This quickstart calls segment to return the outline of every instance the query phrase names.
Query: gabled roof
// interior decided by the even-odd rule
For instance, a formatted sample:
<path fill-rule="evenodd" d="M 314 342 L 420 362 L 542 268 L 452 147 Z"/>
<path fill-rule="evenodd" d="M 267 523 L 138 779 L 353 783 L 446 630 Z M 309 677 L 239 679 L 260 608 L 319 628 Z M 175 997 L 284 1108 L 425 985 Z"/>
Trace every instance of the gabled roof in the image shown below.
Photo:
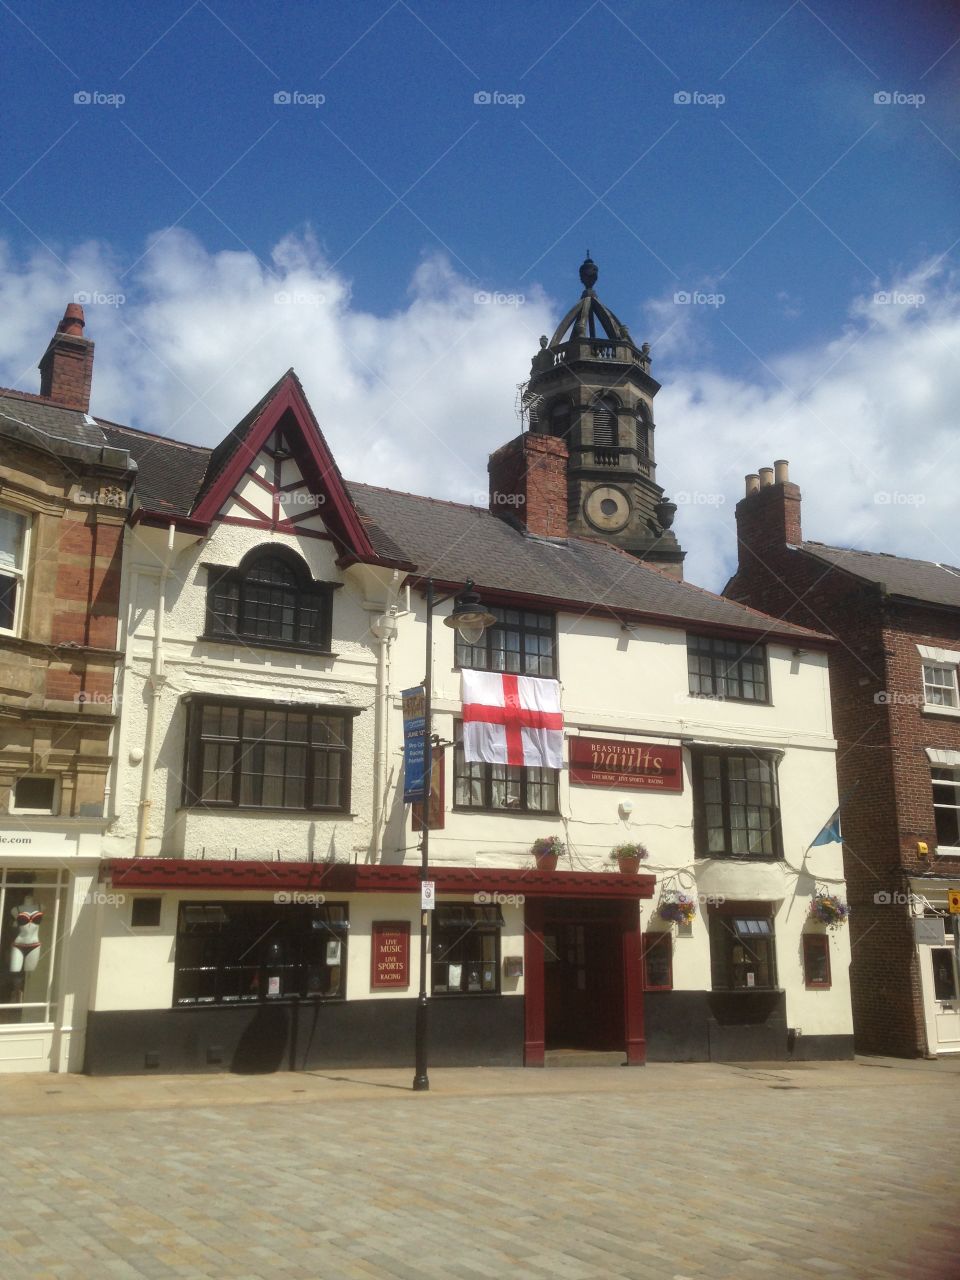
<path fill-rule="evenodd" d="M 871 552 L 830 546 L 816 542 L 804 541 L 800 549 L 820 561 L 880 587 L 888 594 L 924 603 L 960 608 L 960 568 L 940 563 L 917 560 L 885 553 Z"/>
<path fill-rule="evenodd" d="M 811 630 L 778 620 L 690 584 L 679 581 L 600 540 L 573 537 L 562 540 L 533 538 L 484 509 L 352 482 L 347 485 L 361 513 L 371 521 L 368 527 L 375 544 L 382 531 L 388 531 L 389 543 L 417 566 L 417 575 L 455 584 L 471 577 L 480 590 L 566 603 L 573 610 L 641 616 L 666 623 L 691 622 L 713 628 L 823 643 L 827 638 Z"/>

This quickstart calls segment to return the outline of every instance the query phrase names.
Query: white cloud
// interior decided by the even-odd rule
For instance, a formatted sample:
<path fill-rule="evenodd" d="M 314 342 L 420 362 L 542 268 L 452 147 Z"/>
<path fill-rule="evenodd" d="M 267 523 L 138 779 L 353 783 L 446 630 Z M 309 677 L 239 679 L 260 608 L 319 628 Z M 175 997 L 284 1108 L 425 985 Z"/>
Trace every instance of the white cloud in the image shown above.
<path fill-rule="evenodd" d="M 109 246 L 93 243 L 58 250 L 62 264 L 41 250 L 19 261 L 0 243 L 0 383 L 37 390 L 35 366 L 66 304 L 76 293 L 125 295 L 123 304 L 87 303 L 87 335 L 97 340 L 93 408 L 100 416 L 202 443 L 215 444 L 287 367 L 295 367 L 342 470 L 350 478 L 475 502 L 486 492 L 486 455 L 517 433 L 516 385 L 526 377 L 541 333 L 551 333 L 566 297 L 555 306 L 537 289 L 521 301 L 482 301 L 442 256 L 424 257 L 410 284 L 407 304 L 387 316 L 361 311 L 352 301 L 348 279 L 329 268 L 309 231 L 285 236 L 264 265 L 248 252 L 209 253 L 188 233 L 178 229 L 153 236 L 149 253 L 124 277 Z M 683 311 L 679 327 L 654 353 L 664 386 L 657 403 L 658 480 L 680 504 L 675 530 L 688 552 L 687 577 L 717 590 L 732 569 L 735 552 L 734 511 L 745 473 L 785 456 L 804 493 L 803 530 L 813 539 L 960 563 L 953 478 L 960 463 L 960 369 L 960 280 L 930 261 L 886 286 L 890 301 L 854 298 L 845 330 L 824 345 L 780 352 L 750 379 L 703 366 L 703 308 L 650 301 L 649 314 L 665 321 Z"/>

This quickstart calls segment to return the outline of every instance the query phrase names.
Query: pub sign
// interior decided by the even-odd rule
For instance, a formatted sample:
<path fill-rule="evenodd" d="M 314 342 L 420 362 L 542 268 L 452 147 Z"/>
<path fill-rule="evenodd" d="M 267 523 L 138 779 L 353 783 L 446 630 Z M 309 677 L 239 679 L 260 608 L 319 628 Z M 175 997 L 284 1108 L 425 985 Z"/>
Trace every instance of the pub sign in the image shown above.
<path fill-rule="evenodd" d="M 677 793 L 683 792 L 682 750 L 679 746 L 611 740 L 584 736 L 570 738 L 570 783 L 614 789 L 649 789 Z"/>

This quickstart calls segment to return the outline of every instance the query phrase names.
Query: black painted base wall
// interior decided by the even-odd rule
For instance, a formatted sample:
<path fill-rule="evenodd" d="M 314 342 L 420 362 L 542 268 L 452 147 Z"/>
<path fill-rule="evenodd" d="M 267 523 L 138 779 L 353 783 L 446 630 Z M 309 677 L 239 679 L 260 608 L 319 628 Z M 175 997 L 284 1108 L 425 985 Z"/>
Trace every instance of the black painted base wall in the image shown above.
<path fill-rule="evenodd" d="M 688 1062 L 786 1061 L 851 1059 L 854 1051 L 852 1035 L 801 1036 L 795 1039 L 788 1034 L 785 1007 L 786 998 L 783 992 L 744 992 L 675 991 L 647 993 L 645 997 L 647 1060 L 651 1062 Z"/>
<path fill-rule="evenodd" d="M 414 1067 L 415 999 L 362 1001 L 308 1005 L 285 1004 L 183 1008 L 140 1011 L 90 1011 L 87 1022 L 85 1071 L 91 1075 L 235 1071 L 239 1073 L 264 1073 L 283 1070 Z M 430 1001 L 429 1063 L 434 1066 L 521 1066 L 523 1057 L 523 998 L 502 996 L 480 999 L 469 997 Z"/>

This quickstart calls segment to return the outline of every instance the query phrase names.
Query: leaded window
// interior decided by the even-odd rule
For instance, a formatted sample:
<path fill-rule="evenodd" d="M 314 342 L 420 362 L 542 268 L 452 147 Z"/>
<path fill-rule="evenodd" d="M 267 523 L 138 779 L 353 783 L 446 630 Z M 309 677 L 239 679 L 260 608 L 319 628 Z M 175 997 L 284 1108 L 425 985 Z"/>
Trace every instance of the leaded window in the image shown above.
<path fill-rule="evenodd" d="M 691 635 L 687 636 L 689 693 L 694 696 L 762 702 L 768 702 L 766 650 L 763 644 Z"/>
<path fill-rule="evenodd" d="M 457 726 L 454 756 L 454 807 L 502 811 L 553 813 L 558 812 L 558 770 L 538 767 L 523 767 L 465 761 L 461 728 Z"/>
<path fill-rule="evenodd" d="M 455 645 L 455 663 L 458 668 L 520 674 L 555 678 L 556 674 L 556 631 L 555 614 L 526 610 L 494 607 L 490 609 L 496 620 L 485 632 L 481 641 L 475 645 L 466 644 L 457 633 Z"/>
<path fill-rule="evenodd" d="M 754 751 L 739 752 L 698 748 L 692 751 L 696 826 L 696 851 L 698 856 L 776 857 L 781 855 L 780 817 L 775 757 Z"/>
<path fill-rule="evenodd" d="M 271 549 L 248 556 L 238 568 L 211 568 L 208 588 L 206 633 L 209 638 L 247 641 L 251 643 L 328 650 L 330 645 L 333 584 L 315 583 L 299 558 L 283 549 Z"/>
<path fill-rule="evenodd" d="M 433 914 L 432 931 L 432 994 L 495 994 L 499 991 L 500 949 L 503 920 L 499 906 L 479 906 L 463 903 L 438 904 Z"/>
<path fill-rule="evenodd" d="M 272 901 L 181 902 L 179 910 L 174 969 L 174 1005 L 235 1004 L 297 999 L 342 998 L 345 993 L 346 950 L 349 925 L 347 904 L 288 901 L 294 894 L 276 895 Z M 323 896 L 303 893 L 298 897 L 319 899 Z"/>
<path fill-rule="evenodd" d="M 265 704 L 199 698 L 190 701 L 188 715 L 185 803 L 215 807 L 345 811 L 349 808 L 352 723 L 353 712 L 335 708 L 281 707 Z"/>

